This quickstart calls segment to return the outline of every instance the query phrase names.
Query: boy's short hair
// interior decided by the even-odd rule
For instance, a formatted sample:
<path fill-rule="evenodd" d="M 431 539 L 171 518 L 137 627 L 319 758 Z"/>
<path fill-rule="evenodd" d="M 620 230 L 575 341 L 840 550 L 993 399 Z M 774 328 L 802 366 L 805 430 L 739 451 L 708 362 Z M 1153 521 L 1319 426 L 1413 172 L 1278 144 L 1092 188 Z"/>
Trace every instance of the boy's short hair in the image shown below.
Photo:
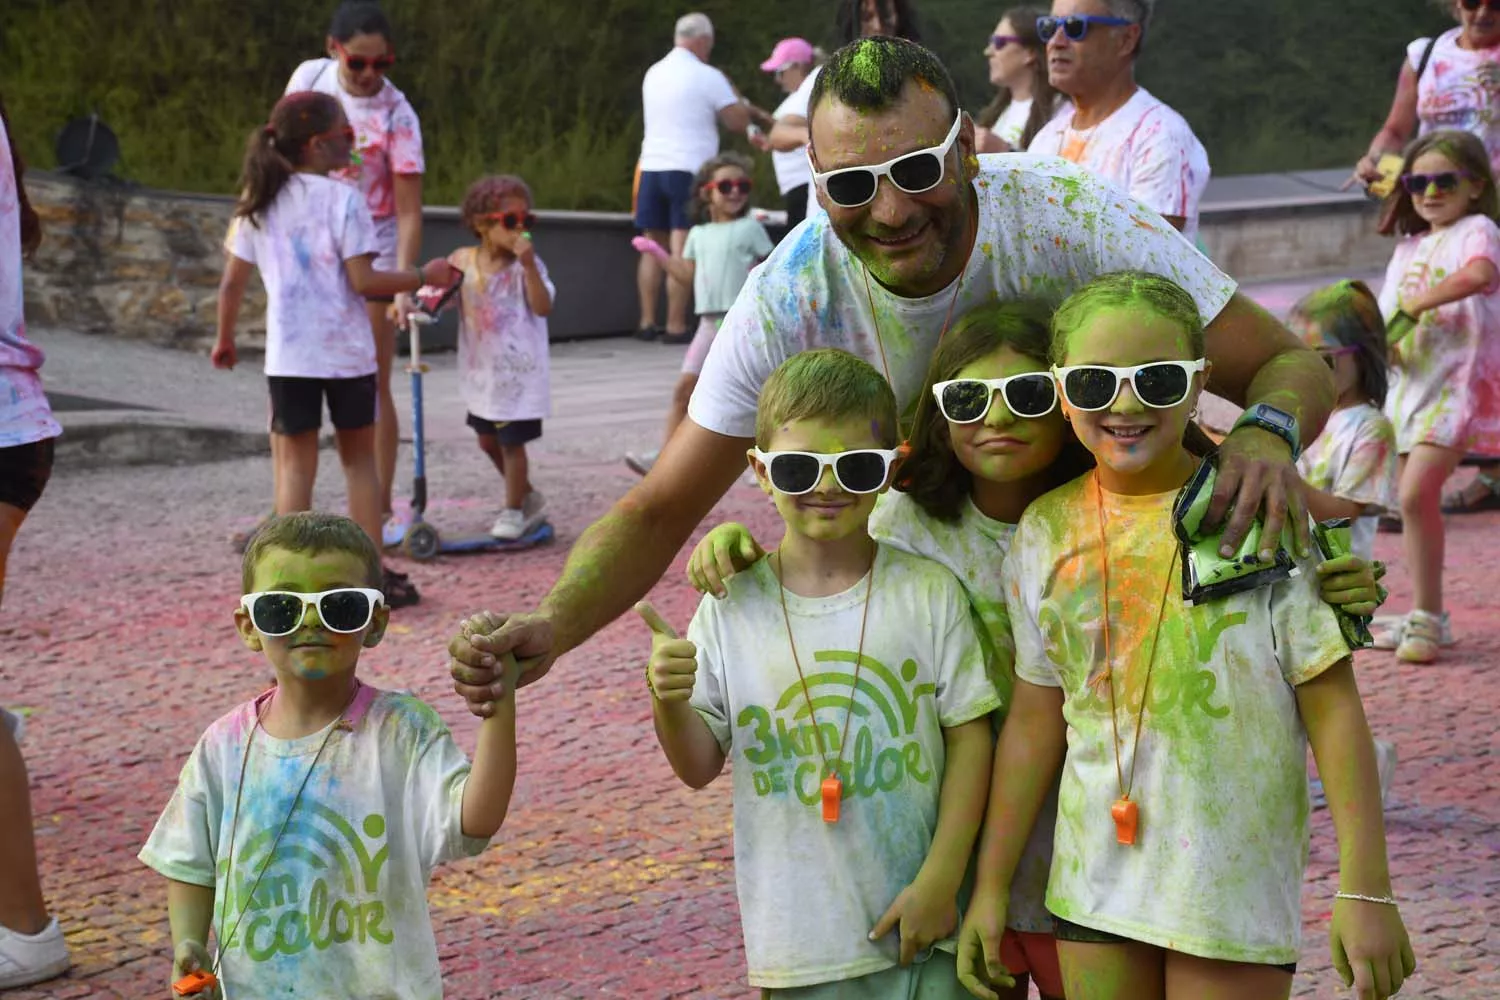
<path fill-rule="evenodd" d="M 894 448 L 898 442 L 897 404 L 894 393 L 885 378 L 869 363 L 842 350 L 827 348 L 796 353 L 776 369 L 766 381 L 759 396 L 756 425 L 756 446 L 767 448 L 775 432 L 786 422 L 811 419 L 834 421 L 852 418 L 868 418 L 882 447 Z"/>
<path fill-rule="evenodd" d="M 511 197 L 521 197 L 531 209 L 535 204 L 529 185 L 517 175 L 489 175 L 472 182 L 465 195 L 460 210 L 462 224 L 479 236 L 478 217 L 498 211 L 501 201 Z"/>
<path fill-rule="evenodd" d="M 297 553 L 314 554 L 326 552 L 342 552 L 355 556 L 365 566 L 363 585 L 379 589 L 383 580 L 381 557 L 370 538 L 358 524 L 342 515 L 313 512 L 299 512 L 273 518 L 258 530 L 247 546 L 242 561 L 242 593 L 252 593 L 256 569 L 263 554 L 269 549 L 278 548 Z"/>

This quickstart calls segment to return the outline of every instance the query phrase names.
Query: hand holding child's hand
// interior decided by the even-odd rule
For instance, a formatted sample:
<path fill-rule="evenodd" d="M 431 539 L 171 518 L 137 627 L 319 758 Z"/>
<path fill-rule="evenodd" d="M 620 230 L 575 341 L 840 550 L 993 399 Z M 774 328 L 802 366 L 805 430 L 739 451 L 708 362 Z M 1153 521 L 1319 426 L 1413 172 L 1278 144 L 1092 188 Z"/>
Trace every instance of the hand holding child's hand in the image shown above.
<path fill-rule="evenodd" d="M 983 1000 L 998 1000 L 997 986 L 1012 988 L 1016 983 L 1001 959 L 1001 940 L 1004 934 L 1008 908 L 1007 893 L 976 889 L 958 934 L 957 972 L 960 982 L 974 996 Z"/>
<path fill-rule="evenodd" d="M 641 601 L 634 608 L 652 631 L 652 650 L 648 668 L 648 682 L 655 698 L 663 703 L 690 700 L 694 688 L 697 666 L 695 645 L 689 640 L 679 638 L 676 632 L 648 602 Z"/>
<path fill-rule="evenodd" d="M 687 575 L 693 587 L 701 593 L 710 593 L 721 599 L 727 596 L 725 582 L 731 577 L 745 570 L 766 555 L 746 527 L 734 522 L 728 522 L 712 529 L 695 547 L 690 557 Z"/>
<path fill-rule="evenodd" d="M 671 255 L 654 240 L 644 236 L 637 236 L 632 239 L 632 246 L 641 253 L 647 253 L 661 260 L 668 260 Z"/>
<path fill-rule="evenodd" d="M 215 368 L 232 370 L 237 362 L 237 353 L 233 341 L 218 338 L 211 351 L 211 362 Z"/>
<path fill-rule="evenodd" d="M 184 940 L 178 943 L 174 951 L 172 982 L 175 983 L 193 972 L 208 972 L 212 967 L 212 962 L 206 948 L 198 941 Z M 219 1000 L 221 993 L 217 985 L 195 995 L 202 1000 Z M 173 996 L 177 995 L 173 989 Z"/>
<path fill-rule="evenodd" d="M 1376 582 L 1385 572 L 1381 562 L 1368 563 L 1357 555 L 1350 554 L 1324 561 L 1318 565 L 1321 598 L 1328 604 L 1341 607 L 1344 612 L 1357 617 L 1372 616 L 1384 601 L 1385 595 Z"/>
<path fill-rule="evenodd" d="M 900 944 L 899 962 L 903 966 L 910 965 L 917 954 L 951 934 L 958 925 L 959 915 L 955 895 L 934 887 L 920 876 L 903 890 L 879 920 L 868 936 L 872 942 L 899 928 Z"/>
<path fill-rule="evenodd" d="M 1416 963 L 1407 932 L 1395 905 L 1336 898 L 1329 932 L 1333 963 L 1346 987 L 1353 985 L 1355 1000 L 1380 1000 L 1397 994 L 1406 978 L 1414 972 Z"/>

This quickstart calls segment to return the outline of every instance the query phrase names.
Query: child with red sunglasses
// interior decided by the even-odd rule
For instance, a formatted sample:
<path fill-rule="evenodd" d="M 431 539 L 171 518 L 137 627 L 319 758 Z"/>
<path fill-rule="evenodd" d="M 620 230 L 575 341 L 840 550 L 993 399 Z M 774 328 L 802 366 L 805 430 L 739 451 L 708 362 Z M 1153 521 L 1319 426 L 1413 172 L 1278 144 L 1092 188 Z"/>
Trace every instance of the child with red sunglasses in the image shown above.
<path fill-rule="evenodd" d="M 480 240 L 479 245 L 454 250 L 448 260 L 465 274 L 460 296 L 459 371 L 462 394 L 468 410 L 467 423 L 476 432 L 478 444 L 505 481 L 505 505 L 491 529 L 493 537 L 507 542 L 523 538 L 541 525 L 545 500 L 531 485 L 526 444 L 541 437 L 542 419 L 550 415 L 548 316 L 552 309 L 556 290 L 532 243 L 530 230 L 536 225 L 530 188 L 520 177 L 506 175 L 483 177 L 470 186 L 462 205 L 462 221 Z"/>
<path fill-rule="evenodd" d="M 692 335 L 668 415 L 664 441 L 669 440 L 679 424 L 686 418 L 688 403 L 718 329 L 753 268 L 769 255 L 774 246 L 761 223 L 749 215 L 753 164 L 739 153 L 722 153 L 705 162 L 697 174 L 690 212 L 697 223 L 689 232 L 681 257 L 674 257 L 648 237 L 636 237 L 633 246 L 662 260 L 672 280 L 692 286 L 699 326 Z M 627 453 L 626 464 L 640 475 L 647 474 L 658 453 Z M 680 343 L 668 335 L 662 343 Z"/>

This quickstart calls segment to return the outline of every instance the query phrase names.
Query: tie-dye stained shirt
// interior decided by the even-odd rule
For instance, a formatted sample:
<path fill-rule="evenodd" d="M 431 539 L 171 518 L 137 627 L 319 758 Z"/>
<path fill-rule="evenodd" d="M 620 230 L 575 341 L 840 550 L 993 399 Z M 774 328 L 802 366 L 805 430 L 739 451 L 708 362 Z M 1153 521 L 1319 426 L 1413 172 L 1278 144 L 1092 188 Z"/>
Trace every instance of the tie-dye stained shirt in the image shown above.
<path fill-rule="evenodd" d="M 265 374 L 275 376 L 318 378 L 352 378 L 374 373 L 377 369 L 374 337 L 364 299 L 357 294 L 346 273 L 346 260 L 379 252 L 371 219 L 358 193 L 343 183 L 313 174 L 295 173 L 255 225 L 243 218 L 235 218 L 226 237 L 227 252 L 258 267 L 267 295 Z"/>
<path fill-rule="evenodd" d="M 1207 152 L 1184 117 L 1140 87 L 1126 103 L 1098 125 L 1085 130 L 1072 129 L 1072 114 L 1059 115 L 1041 129 L 1028 148 L 1029 153 L 1061 156 L 1117 186 L 1160 215 L 1186 219 L 1185 237 L 1196 238 L 1200 203 L 1212 173 Z"/>
<path fill-rule="evenodd" d="M 1394 426 L 1399 452 L 1406 455 L 1414 445 L 1428 443 L 1466 452 L 1500 457 L 1500 299 L 1500 286 L 1424 313 L 1414 330 L 1390 348 L 1391 384 L 1384 410 Z M 1486 216 L 1470 214 L 1444 230 L 1406 237 L 1397 244 L 1379 297 L 1383 315 L 1389 320 L 1405 299 L 1426 292 L 1476 259 L 1486 259 L 1500 267 L 1500 228 Z"/>
<path fill-rule="evenodd" d="M 458 366 L 462 396 L 470 414 L 492 421 L 541 420 L 550 415 L 549 337 L 547 319 L 530 311 L 525 298 L 525 270 L 517 260 L 486 277 L 480 270 L 475 247 L 465 247 L 456 251 L 447 259 L 465 275 L 460 295 L 460 322 L 458 348 Z M 557 293 L 539 256 L 535 262 L 550 296 Z"/>
<path fill-rule="evenodd" d="M 1014 646 L 1005 598 L 1002 567 L 1017 526 L 987 517 L 970 500 L 964 504 L 957 523 L 935 519 L 907 494 L 891 490 L 880 496 L 868 526 L 874 539 L 904 552 L 934 560 L 952 572 L 966 591 L 985 653 L 991 679 L 1001 699 L 1001 709 L 993 716 L 997 732 L 1004 710 L 1008 708 L 1014 684 Z M 1052 934 L 1053 922 L 1045 907 L 1045 892 L 1050 869 L 1058 790 L 1054 786 L 1041 810 L 1012 878 L 1007 926 L 1018 931 Z"/>
<path fill-rule="evenodd" d="M 1062 689 L 1067 736 L 1048 907 L 1055 915 L 1081 925 L 1202 958 L 1280 965 L 1298 961 L 1301 926 L 1300 892 L 1308 845 L 1307 739 L 1293 691 L 1350 655 L 1333 612 L 1320 598 L 1314 561 L 1289 581 L 1191 607 L 1184 605 L 1172 521 L 1175 493 L 1131 497 L 1104 492 L 1113 678 L 1107 678 L 1101 617 L 1103 571 L 1095 475 L 1090 473 L 1032 503 L 1020 523 L 1004 568 L 1019 680 Z M 1111 712 L 1119 733 L 1119 762 L 1139 811 L 1136 843 L 1119 845 L 1110 807 L 1121 797 Z M 1137 719 L 1143 699 L 1149 699 L 1137 739 Z"/>
<path fill-rule="evenodd" d="M 374 97 L 362 97 L 349 94 L 339 81 L 337 61 L 325 58 L 306 61 L 297 67 L 289 81 L 285 92 L 312 91 L 330 94 L 339 100 L 356 135 L 354 147 L 361 161 L 331 175 L 353 184 L 364 194 L 371 216 L 379 221 L 396 215 L 394 176 L 404 174 L 422 174 L 425 169 L 423 146 L 418 117 L 404 94 L 387 79 Z"/>
<path fill-rule="evenodd" d="M 1398 511 L 1397 489 L 1399 462 L 1394 429 L 1383 413 L 1369 402 L 1337 409 L 1331 414 L 1322 432 L 1298 459 L 1298 470 L 1309 486 L 1345 500 L 1366 505 L 1367 516 L 1356 518 L 1351 526 L 1352 550 L 1362 558 L 1371 561 L 1379 514 Z"/>
<path fill-rule="evenodd" d="M 832 346 L 856 355 L 887 374 L 904 413 L 927 388 L 926 371 L 948 316 L 959 317 L 980 304 L 1026 296 L 1057 303 L 1101 274 L 1134 268 L 1169 277 L 1193 295 L 1206 322 L 1217 316 L 1235 293 L 1236 285 L 1157 214 L 1091 174 L 1061 159 L 1020 154 L 979 156 L 977 239 L 959 283 L 920 300 L 899 296 L 882 287 L 838 238 L 826 213 L 810 217 L 781 241 L 766 261 L 751 274 L 724 321 L 691 400 L 688 415 L 701 427 L 730 437 L 753 438 L 759 390 L 771 373 L 794 352 Z"/>
<path fill-rule="evenodd" d="M 0 123 L 0 448 L 15 447 L 53 438 L 61 434 L 61 427 L 54 418 L 44 392 L 39 372 L 44 360 L 43 352 L 26 338 L 20 231 L 20 208 L 13 158 L 8 136 Z"/>
<path fill-rule="evenodd" d="M 1419 134 L 1449 129 L 1471 132 L 1484 143 L 1494 169 L 1500 172 L 1500 49 L 1466 50 L 1458 44 L 1463 30 L 1455 27 L 1438 38 L 1427 67 L 1418 83 L 1418 106 Z M 1430 40 L 1424 38 L 1412 42 L 1408 48 L 1408 59 L 1413 72 L 1419 67 Z"/>
<path fill-rule="evenodd" d="M 841 594 L 818 598 L 784 595 L 798 658 L 794 662 L 776 576 L 767 558 L 728 580 L 726 599 L 704 598 L 687 632 L 697 647 L 698 673 L 691 701 L 732 762 L 735 873 L 751 985 L 775 989 L 849 980 L 895 966 L 900 955 L 896 934 L 869 942 L 869 931 L 925 862 L 936 828 L 945 754 L 943 731 L 983 717 L 999 707 L 962 587 L 942 565 L 879 545 L 862 660 L 857 658 L 869 576 Z M 823 822 L 820 789 L 825 767 L 814 728 L 821 733 L 830 766 L 838 757 L 844 795 L 837 824 Z M 860 662 L 857 697 L 853 697 L 856 660 Z M 806 679 L 805 695 L 796 664 Z"/>
<path fill-rule="evenodd" d="M 416 697 L 362 686 L 340 730 L 333 733 L 314 768 L 314 759 L 330 730 L 287 741 L 256 730 L 246 771 L 240 769 L 258 709 L 270 692 L 220 718 L 203 734 L 184 765 L 177 788 L 139 856 L 143 862 L 171 880 L 215 888 L 214 935 L 227 944 L 219 973 L 229 1000 L 272 997 L 358 997 L 373 1000 L 441 1000 L 443 989 L 426 894 L 432 869 L 441 862 L 480 854 L 488 841 L 461 835 L 461 805 L 470 765 L 437 714 Z M 306 776 L 308 780 L 280 842 L 271 848 Z"/>

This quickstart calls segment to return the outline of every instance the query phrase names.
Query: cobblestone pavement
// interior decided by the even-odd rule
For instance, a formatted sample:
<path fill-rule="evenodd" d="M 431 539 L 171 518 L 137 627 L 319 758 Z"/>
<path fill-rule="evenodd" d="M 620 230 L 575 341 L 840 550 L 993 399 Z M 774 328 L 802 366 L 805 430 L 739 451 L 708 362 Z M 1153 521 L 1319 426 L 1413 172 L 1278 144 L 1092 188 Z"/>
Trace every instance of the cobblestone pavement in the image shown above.
<path fill-rule="evenodd" d="M 213 718 L 266 686 L 270 668 L 239 645 L 230 625 L 239 567 L 225 540 L 264 510 L 269 483 L 264 459 L 240 459 L 182 468 L 60 469 L 15 547 L 0 634 L 0 702 L 32 710 L 26 741 L 45 890 L 68 935 L 76 966 L 66 978 L 7 997 L 165 997 L 171 951 L 162 880 L 134 860 L 195 738 Z M 638 620 L 618 621 L 520 696 L 520 777 L 510 818 L 487 853 L 438 870 L 430 896 L 449 997 L 746 997 L 731 860 L 728 781 L 692 793 L 676 782 L 654 744 L 640 668 L 649 640 Z M 1358 665 L 1375 733 L 1398 742 L 1401 758 L 1387 820 L 1392 866 L 1421 967 L 1404 996 L 1453 1000 L 1491 1000 L 1500 995 L 1500 826 L 1500 697 L 1489 681 L 1500 648 L 1493 547 L 1500 538 L 1500 514 L 1450 520 L 1448 595 L 1460 643 L 1437 666 L 1409 667 L 1382 653 L 1361 653 Z M 410 688 L 437 706 L 468 750 L 476 727 L 449 689 L 443 647 L 454 623 L 471 610 L 528 608 L 547 590 L 577 534 L 634 481 L 617 454 L 654 441 L 679 352 L 662 347 L 614 342 L 559 346 L 554 371 L 556 416 L 536 452 L 534 479 L 548 497 L 559 542 L 548 548 L 405 565 L 426 596 L 421 606 L 396 612 L 387 642 L 364 658 L 360 673 L 378 686 Z M 451 359 L 438 358 L 433 376 L 433 518 L 444 527 L 481 531 L 494 515 L 499 483 L 467 436 L 451 387 Z M 1325 937 L 1336 879 L 1336 846 L 1326 810 L 1316 813 L 1304 903 L 1306 934 L 1297 998 L 1345 996 L 1330 968 Z M 735 517 L 774 540 L 775 515 L 758 491 L 736 485 L 710 520 Z M 695 604 L 678 560 L 653 597 L 668 619 L 683 627 Z M 1392 564 L 1390 609 L 1402 610 L 1408 597 L 1398 536 L 1381 535 L 1378 554 Z M 124 357 L 99 363 L 152 400 L 171 398 Z M 252 407 L 241 419 L 263 419 L 263 398 L 239 384 L 217 395 L 225 408 Z M 56 390 L 88 392 L 69 337 L 52 338 L 76 376 Z M 319 506 L 341 508 L 339 478 L 330 453 Z M 196 363 L 200 388 L 218 376 Z M 167 356 L 162 378 L 183 358 Z"/>

